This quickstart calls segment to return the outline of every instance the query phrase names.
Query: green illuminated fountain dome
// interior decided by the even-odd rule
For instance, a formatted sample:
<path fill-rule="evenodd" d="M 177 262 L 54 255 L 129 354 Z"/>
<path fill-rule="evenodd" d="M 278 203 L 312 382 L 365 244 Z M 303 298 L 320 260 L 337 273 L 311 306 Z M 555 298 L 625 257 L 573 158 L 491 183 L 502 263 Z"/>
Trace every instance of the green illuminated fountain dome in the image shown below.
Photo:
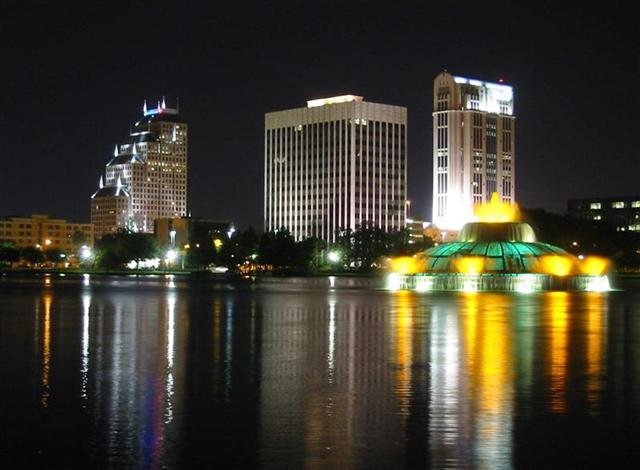
<path fill-rule="evenodd" d="M 533 272 L 540 258 L 547 256 L 554 256 L 572 257 L 565 250 L 549 244 L 537 242 L 534 230 L 528 223 L 520 222 L 504 222 L 500 223 L 475 222 L 464 225 L 456 242 L 445 243 L 427 250 L 423 255 L 423 260 L 426 272 L 455 273 L 461 271 L 460 262 L 464 260 L 481 259 L 482 263 L 481 271 L 485 273 L 522 273 Z"/>

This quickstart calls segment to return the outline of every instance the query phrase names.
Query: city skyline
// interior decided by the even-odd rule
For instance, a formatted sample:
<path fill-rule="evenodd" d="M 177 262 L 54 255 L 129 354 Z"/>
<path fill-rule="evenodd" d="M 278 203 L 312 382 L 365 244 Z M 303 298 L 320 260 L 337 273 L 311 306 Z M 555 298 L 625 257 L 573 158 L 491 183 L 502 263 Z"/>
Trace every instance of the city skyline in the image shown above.
<path fill-rule="evenodd" d="M 618 44 L 634 44 L 622 9 L 603 15 L 595 8 L 585 7 L 577 17 L 570 8 L 546 5 L 535 12 L 505 5 L 457 9 L 439 8 L 387 12 L 346 6 L 343 16 L 329 10 L 298 5 L 257 7 L 250 19 L 228 10 L 193 21 L 193 8 L 185 12 L 165 10 L 149 11 L 135 4 L 125 16 L 95 7 L 81 11 L 44 2 L 21 5 L 8 2 L 2 22 L 5 42 L 5 70 L 0 85 L 9 92 L 0 97 L 0 124 L 5 131 L 4 155 L 0 160 L 0 215 L 45 213 L 74 220 L 89 220 L 88 208 L 76 202 L 95 190 L 95 179 L 113 142 L 122 135 L 122 121 L 135 120 L 136 104 L 146 96 L 179 96 L 191 129 L 190 166 L 200 170 L 189 175 L 190 194 L 187 208 L 195 215 L 237 220 L 239 225 L 261 227 L 262 201 L 263 113 L 289 108 L 304 100 L 349 93 L 408 107 L 408 194 L 413 218 L 431 218 L 431 84 L 434 77 L 445 68 L 458 74 L 496 81 L 501 77 L 518 89 L 518 202 L 525 207 L 541 207 L 564 214 L 568 198 L 636 193 L 634 172 L 624 171 L 633 165 L 636 153 L 630 139 L 620 139 L 613 149 L 609 141 L 627 133 L 637 120 L 632 111 L 637 97 L 630 95 L 631 106 L 621 106 L 607 89 L 612 79 L 624 90 L 637 67 Z M 163 34 L 173 25 L 179 25 L 185 34 Z M 115 34 L 110 28 L 116 22 L 123 30 Z M 501 22 L 488 21 L 500 12 Z M 34 121 L 39 122 L 37 134 L 32 133 Z M 137 25 L 144 16 L 144 33 Z M 448 34 L 454 24 L 457 36 Z M 526 14 L 528 23 L 518 22 Z"/>

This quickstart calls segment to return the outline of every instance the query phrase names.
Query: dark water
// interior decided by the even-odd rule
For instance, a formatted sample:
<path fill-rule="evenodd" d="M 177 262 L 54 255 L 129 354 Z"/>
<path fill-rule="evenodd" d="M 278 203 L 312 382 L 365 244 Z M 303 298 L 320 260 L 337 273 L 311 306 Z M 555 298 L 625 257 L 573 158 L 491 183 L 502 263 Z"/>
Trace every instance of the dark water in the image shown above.
<path fill-rule="evenodd" d="M 478 293 L 416 294 L 367 288 L 330 288 L 312 281 L 263 285 L 186 282 L 167 279 L 83 278 L 0 279 L 0 468 L 42 467 L 241 468 L 427 468 L 431 467 L 536 468 L 634 467 L 640 441 L 640 283 L 609 293 L 482 294 Z"/>

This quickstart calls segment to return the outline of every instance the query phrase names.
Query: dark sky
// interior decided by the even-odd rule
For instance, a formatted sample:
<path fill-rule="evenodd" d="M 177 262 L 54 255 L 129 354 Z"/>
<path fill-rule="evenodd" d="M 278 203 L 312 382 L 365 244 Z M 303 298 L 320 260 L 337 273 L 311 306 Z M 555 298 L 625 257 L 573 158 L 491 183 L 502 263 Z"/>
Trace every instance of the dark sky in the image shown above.
<path fill-rule="evenodd" d="M 523 207 L 540 207 L 563 214 L 568 197 L 640 194 L 638 86 L 640 53 L 637 16 L 622 2 L 557 6 L 560 2 L 533 2 L 513 8 L 509 2 L 388 2 L 381 8 L 370 2 L 315 2 L 313 7 L 286 1 L 241 4 L 237 9 L 211 10 L 180 2 L 168 7 L 160 2 L 105 2 L 109 6 L 87 8 L 87 2 L 0 0 L 0 215 L 42 213 L 80 221 L 89 220 L 89 201 L 116 143 L 125 143 L 131 124 L 139 117 L 143 100 L 179 96 L 182 114 L 189 124 L 189 207 L 193 215 L 234 220 L 240 225 L 261 227 L 263 200 L 263 128 L 265 112 L 305 105 L 307 99 L 350 93 L 362 95 L 369 101 L 407 106 L 409 114 L 409 193 L 414 217 L 431 218 L 431 114 L 433 77 L 445 68 L 454 73 L 493 81 L 502 77 L 515 88 L 517 124 L 517 198 Z"/>

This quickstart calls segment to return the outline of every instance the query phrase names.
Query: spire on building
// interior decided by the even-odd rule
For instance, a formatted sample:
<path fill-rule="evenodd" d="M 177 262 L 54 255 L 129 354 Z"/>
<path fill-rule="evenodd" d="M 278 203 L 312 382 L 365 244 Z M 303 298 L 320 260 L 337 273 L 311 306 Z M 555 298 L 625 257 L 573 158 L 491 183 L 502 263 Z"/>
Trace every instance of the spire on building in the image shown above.
<path fill-rule="evenodd" d="M 114 150 L 114 157 L 117 157 L 119 152 L 118 151 L 118 146 L 116 143 Z"/>
<path fill-rule="evenodd" d="M 162 100 L 161 107 L 162 109 L 166 109 L 165 95 L 164 97 L 163 95 Z"/>
<path fill-rule="evenodd" d="M 101 175 L 99 182 L 99 187 L 101 190 L 104 186 L 104 183 L 103 178 Z"/>
<path fill-rule="evenodd" d="M 146 114 L 147 112 L 147 102 L 145 98 L 143 105 L 143 114 Z"/>

